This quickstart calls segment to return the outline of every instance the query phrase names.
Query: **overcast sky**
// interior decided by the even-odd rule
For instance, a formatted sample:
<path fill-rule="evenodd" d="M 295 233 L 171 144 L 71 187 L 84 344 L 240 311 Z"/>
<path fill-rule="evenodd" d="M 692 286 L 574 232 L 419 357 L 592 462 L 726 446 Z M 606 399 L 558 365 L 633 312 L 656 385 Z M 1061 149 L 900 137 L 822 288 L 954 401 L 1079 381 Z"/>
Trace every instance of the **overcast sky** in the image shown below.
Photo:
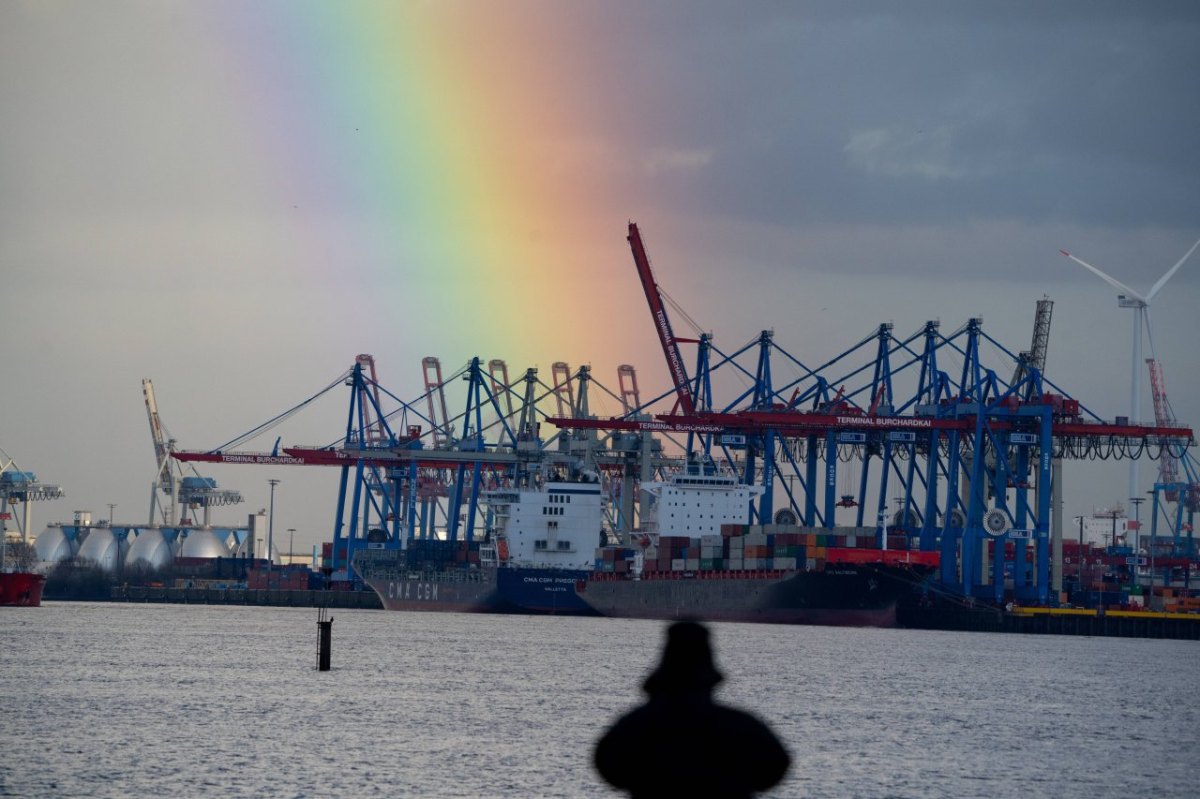
<path fill-rule="evenodd" d="M 617 363 L 634 363 L 646 393 L 668 380 L 623 237 L 629 218 L 643 225 L 660 282 L 727 349 L 770 327 L 786 350 L 814 364 L 854 344 L 882 321 L 905 335 L 934 317 L 953 330 L 974 315 L 1012 351 L 1027 348 L 1036 299 L 1056 300 L 1046 375 L 1105 418 L 1129 413 L 1131 319 L 1108 286 L 1058 254 L 1063 248 L 1145 292 L 1200 236 L 1200 6 L 1190 2 L 820 3 L 186 3 L 112 1 L 0 3 L 0 368 L 0 447 L 69 497 L 36 510 L 34 531 L 79 509 L 144 523 L 154 465 L 139 380 L 153 378 L 165 423 L 184 448 L 216 447 L 306 397 L 367 351 L 379 360 L 381 381 L 405 397 L 420 395 L 420 357 L 437 354 L 450 372 L 472 356 L 507 358 L 512 372 L 558 360 L 589 364 L 612 387 Z M 267 504 L 267 477 L 279 477 L 275 532 L 296 528 L 297 548 L 328 538 L 336 484 L 333 471 L 226 467 L 207 472 L 247 496 L 247 505 L 217 513 L 228 524 Z M 1178 418 L 1200 419 L 1200 358 L 1197 354 L 1200 255 L 1186 264 L 1153 303 L 1154 342 Z M 1066 514 L 1128 499 L 1124 464 L 1067 466 Z M 286 443 L 329 443 L 344 425 L 344 396 L 279 434 Z M 482 197 L 517 243 L 493 246 L 488 210 L 458 211 Z M 473 154 L 472 170 L 436 159 L 433 152 Z M 1141 482 L 1149 489 L 1156 466 L 1144 461 Z M 1153 419 L 1148 386 L 1141 416 Z"/>

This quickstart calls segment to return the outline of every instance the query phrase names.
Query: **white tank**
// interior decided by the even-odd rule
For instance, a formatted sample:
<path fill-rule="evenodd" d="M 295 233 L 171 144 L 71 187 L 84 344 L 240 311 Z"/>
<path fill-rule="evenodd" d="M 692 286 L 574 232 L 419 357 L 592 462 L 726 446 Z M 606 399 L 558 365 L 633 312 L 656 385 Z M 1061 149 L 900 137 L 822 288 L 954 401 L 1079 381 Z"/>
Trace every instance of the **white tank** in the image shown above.
<path fill-rule="evenodd" d="M 90 561 L 103 570 L 109 572 L 115 572 L 123 559 L 127 546 L 124 540 L 116 537 L 113 530 L 106 528 L 92 528 L 79 550 L 77 556 L 79 560 Z"/>
<path fill-rule="evenodd" d="M 193 558 L 206 558 L 229 557 L 231 553 L 223 538 L 209 528 L 194 528 L 186 531 L 186 538 L 184 538 L 180 552 L 180 557 Z"/>
<path fill-rule="evenodd" d="M 173 560 L 173 554 L 171 545 L 166 539 L 161 529 L 155 528 L 144 528 L 139 531 L 126 555 L 125 562 L 128 567 L 136 567 L 141 560 L 143 566 L 153 569 L 161 569 L 171 564 Z"/>
<path fill-rule="evenodd" d="M 47 570 L 59 563 L 74 557 L 78 550 L 78 543 L 72 539 L 68 537 L 61 526 L 51 526 L 42 531 L 37 537 L 34 544 L 41 570 Z"/>

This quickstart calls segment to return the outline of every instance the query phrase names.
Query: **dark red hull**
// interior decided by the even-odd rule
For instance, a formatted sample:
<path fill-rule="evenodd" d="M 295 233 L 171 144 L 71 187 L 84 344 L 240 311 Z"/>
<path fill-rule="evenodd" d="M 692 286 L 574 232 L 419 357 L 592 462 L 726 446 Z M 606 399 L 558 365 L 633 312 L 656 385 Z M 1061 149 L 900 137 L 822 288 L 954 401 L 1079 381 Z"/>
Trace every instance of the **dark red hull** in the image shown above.
<path fill-rule="evenodd" d="M 909 594 L 930 568 L 921 564 L 856 564 L 838 563 L 815 571 L 662 573 L 637 580 L 593 576 L 576 588 L 581 598 L 603 616 L 652 619 L 690 618 L 699 620 L 849 626 L 894 627 L 897 622 L 896 610 L 899 597 Z"/>
<path fill-rule="evenodd" d="M 35 607 L 40 606 L 45 579 L 43 575 L 26 572 L 0 572 L 0 606 L 26 606 Z"/>

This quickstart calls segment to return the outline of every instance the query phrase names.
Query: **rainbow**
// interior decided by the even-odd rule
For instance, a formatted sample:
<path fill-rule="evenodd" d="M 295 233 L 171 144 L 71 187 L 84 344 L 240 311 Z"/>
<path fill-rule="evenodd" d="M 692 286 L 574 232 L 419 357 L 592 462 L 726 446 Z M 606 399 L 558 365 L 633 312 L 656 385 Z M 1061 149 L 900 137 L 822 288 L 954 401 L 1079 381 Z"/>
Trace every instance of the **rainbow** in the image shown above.
<path fill-rule="evenodd" d="M 263 167 L 258 179 L 283 214 L 294 212 L 314 272 L 336 271 L 338 281 L 360 281 L 374 312 L 395 318 L 393 333 L 420 349 L 403 357 L 436 354 L 450 363 L 472 356 L 507 358 L 512 371 L 539 364 L 548 379 L 550 360 L 626 362 L 654 340 L 623 235 L 628 216 L 607 187 L 611 153 L 584 129 L 595 105 L 563 40 L 570 14 L 540 15 L 533 8 L 483 3 L 351 3 L 191 5 L 223 61 L 236 116 Z M 631 319 L 613 319 L 617 307 L 630 309 Z M 613 333 L 633 325 L 634 333 Z"/>

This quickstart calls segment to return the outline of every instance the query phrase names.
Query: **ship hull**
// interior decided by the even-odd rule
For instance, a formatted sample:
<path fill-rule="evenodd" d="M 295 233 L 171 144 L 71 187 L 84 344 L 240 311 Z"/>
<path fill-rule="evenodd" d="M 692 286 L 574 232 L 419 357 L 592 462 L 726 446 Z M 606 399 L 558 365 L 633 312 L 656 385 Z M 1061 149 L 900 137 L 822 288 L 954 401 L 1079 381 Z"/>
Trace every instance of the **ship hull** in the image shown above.
<path fill-rule="evenodd" d="M 906 567 L 839 564 L 821 570 L 760 573 L 700 573 L 636 580 L 592 577 L 576 589 L 585 602 L 602 616 L 654 619 L 688 619 L 763 623 L 885 627 L 896 627 L 896 607 L 901 596 L 908 594 L 921 575 Z"/>
<path fill-rule="evenodd" d="M 576 592 L 576 586 L 587 577 L 587 572 L 581 570 L 501 568 L 497 570 L 498 593 L 502 611 L 554 615 L 598 615 Z"/>
<path fill-rule="evenodd" d="M 40 574 L 25 572 L 2 572 L 0 576 L 0 606 L 17 606 L 38 607 L 41 603 L 43 590 L 46 578 Z"/>
<path fill-rule="evenodd" d="M 386 610 L 429 612 L 501 613 L 559 615 L 596 615 L 595 611 L 576 593 L 575 586 L 587 575 L 582 570 L 505 568 L 484 568 L 465 572 L 455 569 L 440 571 L 385 575 L 369 575 L 363 580 L 379 597 Z"/>
<path fill-rule="evenodd" d="M 385 610 L 427 612 L 487 612 L 494 603 L 495 579 L 454 580 L 438 573 L 423 573 L 418 576 L 368 576 L 364 581 L 379 597 Z"/>

